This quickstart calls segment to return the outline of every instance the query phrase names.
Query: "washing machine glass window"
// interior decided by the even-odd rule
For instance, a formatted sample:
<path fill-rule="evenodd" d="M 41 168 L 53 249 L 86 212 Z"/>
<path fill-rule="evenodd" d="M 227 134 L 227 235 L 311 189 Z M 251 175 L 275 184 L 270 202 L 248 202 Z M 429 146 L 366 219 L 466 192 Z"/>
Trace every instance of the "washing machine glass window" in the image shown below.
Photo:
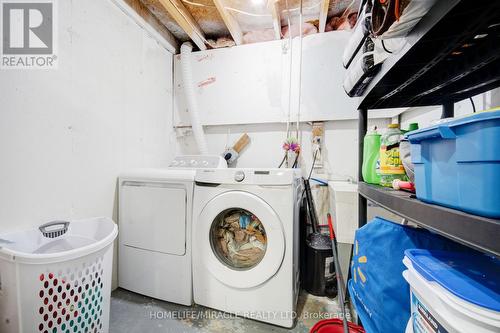
<path fill-rule="evenodd" d="M 247 210 L 239 208 L 231 208 L 225 210 L 218 214 L 212 223 L 210 230 L 210 241 L 212 249 L 219 260 L 228 267 L 235 270 L 248 270 L 258 265 L 266 253 L 267 243 L 266 231 L 260 219 L 253 213 Z"/>

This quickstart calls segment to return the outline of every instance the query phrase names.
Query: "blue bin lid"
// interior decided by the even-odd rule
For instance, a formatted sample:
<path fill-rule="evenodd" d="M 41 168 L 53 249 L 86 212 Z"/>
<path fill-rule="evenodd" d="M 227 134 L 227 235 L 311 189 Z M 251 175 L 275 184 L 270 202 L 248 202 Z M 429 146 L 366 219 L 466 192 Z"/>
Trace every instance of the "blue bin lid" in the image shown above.
<path fill-rule="evenodd" d="M 405 250 L 405 254 L 411 261 L 415 270 L 425 278 L 430 281 L 434 281 L 456 296 L 466 301 L 485 308 L 496 311 L 500 311 L 500 261 L 493 257 L 478 253 L 466 253 L 439 251 L 432 251 L 420 249 Z"/>
<path fill-rule="evenodd" d="M 452 132 L 451 128 L 484 121 L 500 119 L 500 107 L 472 114 L 467 116 L 454 119 L 428 127 L 406 133 L 405 136 L 410 142 L 415 143 L 424 140 L 435 138 L 440 138 L 449 139 L 454 138 L 455 134 Z"/>

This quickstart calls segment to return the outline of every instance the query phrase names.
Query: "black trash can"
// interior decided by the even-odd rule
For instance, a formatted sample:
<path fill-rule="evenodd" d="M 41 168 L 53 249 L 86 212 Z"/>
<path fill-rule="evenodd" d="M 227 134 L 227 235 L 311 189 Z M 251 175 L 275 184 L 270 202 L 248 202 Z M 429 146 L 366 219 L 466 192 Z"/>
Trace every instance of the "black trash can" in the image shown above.
<path fill-rule="evenodd" d="M 330 239 L 328 235 L 314 232 L 308 235 L 305 242 L 304 253 L 304 266 L 302 271 L 303 287 L 307 292 L 316 296 L 322 296 L 335 297 L 337 294 L 336 278 Z"/>

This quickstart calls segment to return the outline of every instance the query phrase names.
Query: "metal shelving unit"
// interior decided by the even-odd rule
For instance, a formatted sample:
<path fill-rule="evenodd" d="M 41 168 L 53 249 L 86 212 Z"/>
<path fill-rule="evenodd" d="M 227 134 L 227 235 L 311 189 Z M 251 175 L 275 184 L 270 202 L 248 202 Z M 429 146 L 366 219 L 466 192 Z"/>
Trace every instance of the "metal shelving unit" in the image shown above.
<path fill-rule="evenodd" d="M 390 56 L 382 65 L 380 71 L 370 84 L 359 104 L 358 109 L 372 109 L 438 105 L 462 100 L 500 86 L 500 2 L 484 0 L 447 0 L 435 2 L 436 4 L 407 37 L 405 44 L 399 52 Z"/>
<path fill-rule="evenodd" d="M 407 42 L 400 52 L 389 57 L 381 67 L 380 71 L 368 87 L 358 106 L 359 120 L 359 179 L 362 180 L 363 141 L 367 128 L 368 110 L 372 109 L 439 105 L 443 105 L 443 117 L 453 116 L 454 112 L 453 107 L 454 103 L 500 86 L 500 14 L 500 1 L 478 0 L 448 0 L 438 2 L 418 24 L 408 37 Z M 359 227 L 367 223 L 367 200 L 372 201 L 400 216 L 451 239 L 471 247 L 500 257 L 500 220 L 484 218 L 459 211 L 421 202 L 405 193 L 360 182 L 359 189 Z"/>
<path fill-rule="evenodd" d="M 359 192 L 361 196 L 372 201 L 390 211 L 416 223 L 421 226 L 436 232 L 451 239 L 474 248 L 478 250 L 500 256 L 500 243 L 498 238 L 500 230 L 500 220 L 492 219 L 474 215 L 440 206 L 431 204 L 427 204 L 417 199 L 408 192 L 398 191 L 391 189 L 365 183 L 359 183 Z"/>

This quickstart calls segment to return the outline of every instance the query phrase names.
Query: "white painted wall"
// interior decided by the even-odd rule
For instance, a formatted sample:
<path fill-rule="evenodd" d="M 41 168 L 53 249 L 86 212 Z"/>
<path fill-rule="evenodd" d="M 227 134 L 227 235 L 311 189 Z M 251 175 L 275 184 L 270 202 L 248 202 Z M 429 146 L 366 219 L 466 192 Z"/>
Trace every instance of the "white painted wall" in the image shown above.
<path fill-rule="evenodd" d="M 283 157 L 282 144 L 285 138 L 288 103 L 288 89 L 290 52 L 288 40 L 246 45 L 227 49 L 209 50 L 192 54 L 193 80 L 199 87 L 195 86 L 201 121 L 205 126 L 209 152 L 215 154 L 223 153 L 228 140 L 231 146 L 242 133 L 248 133 L 252 141 L 238 162 L 237 167 L 277 167 Z M 344 31 L 306 36 L 303 41 L 303 54 L 301 116 L 302 121 L 325 120 L 325 159 L 326 165 L 324 177 L 339 179 L 357 178 L 357 156 L 358 152 L 356 100 L 348 97 L 343 90 L 342 83 L 345 71 L 341 64 L 342 49 L 351 34 Z M 180 55 L 174 58 L 174 125 L 185 126 L 190 124 L 186 106 L 180 64 Z M 176 154 L 194 154 L 198 152 L 189 129 L 178 129 L 171 135 L 177 139 Z M 292 95 L 291 120 L 296 120 L 298 100 L 298 38 L 293 43 Z M 309 169 L 312 160 L 311 151 L 311 125 L 302 122 L 303 166 L 305 170 Z M 388 117 L 399 114 L 402 110 L 382 110 L 370 114 L 374 123 L 382 127 L 389 123 Z"/>
<path fill-rule="evenodd" d="M 209 152 L 215 154 L 223 153 L 227 140 L 229 131 L 229 144 L 233 145 L 242 133 L 248 133 L 251 139 L 251 143 L 238 160 L 237 167 L 277 167 L 283 157 L 282 143 L 286 138 L 286 124 L 255 124 L 249 125 L 213 126 L 205 127 L 208 144 Z M 346 120 L 342 121 L 330 121 L 325 123 L 325 158 L 327 175 L 320 175 L 325 178 L 336 179 L 346 179 L 350 178 L 357 179 L 357 165 L 358 143 L 357 120 Z M 194 154 L 198 152 L 192 136 L 187 129 L 177 129 L 177 136 L 176 154 Z M 311 124 L 301 124 L 303 149 L 303 166 L 308 171 L 312 162 L 311 145 Z M 370 125 L 376 125 L 383 128 L 390 123 L 390 119 L 375 119 L 370 121 Z"/>
<path fill-rule="evenodd" d="M 107 216 L 116 219 L 116 182 L 118 174 L 124 170 L 135 167 L 166 166 L 173 156 L 168 134 L 172 127 L 172 56 L 112 2 L 100 0 L 80 0 L 76 1 L 59 1 L 59 69 L 51 71 L 13 70 L 0 72 L 0 232 L 33 227 L 54 219 L 74 219 L 95 216 Z"/>
<path fill-rule="evenodd" d="M 430 125 L 432 121 L 440 118 L 442 111 L 442 106 L 432 106 L 430 107 L 415 108 L 402 114 L 401 117 L 401 123 L 403 128 L 406 128 L 411 122 L 417 122 L 421 128 Z M 477 112 L 494 107 L 500 106 L 500 88 L 499 88 L 474 96 L 473 99 Z M 464 116 L 473 113 L 472 105 L 469 99 L 468 99 L 455 103 L 455 116 Z"/>
<path fill-rule="evenodd" d="M 284 122 L 288 119 L 290 101 L 290 115 L 293 120 L 297 119 L 300 92 L 300 120 L 306 121 L 357 119 L 357 100 L 347 96 L 342 87 L 345 71 L 341 61 L 344 48 L 350 36 L 350 32 L 344 31 L 333 32 L 304 36 L 303 41 L 302 71 L 299 66 L 299 38 L 294 38 L 292 49 L 288 40 L 284 40 L 244 45 L 237 47 L 196 52 L 191 55 L 191 63 L 193 70 L 193 79 L 202 125 L 217 125 Z M 180 62 L 180 54 L 174 58 L 174 125 L 185 126 L 190 124 L 185 98 Z M 400 110 L 373 113 L 369 116 L 381 118 L 399 114 Z M 292 54 L 292 69 L 290 72 L 290 60 Z M 291 98 L 289 99 L 290 83 L 291 76 Z"/>

